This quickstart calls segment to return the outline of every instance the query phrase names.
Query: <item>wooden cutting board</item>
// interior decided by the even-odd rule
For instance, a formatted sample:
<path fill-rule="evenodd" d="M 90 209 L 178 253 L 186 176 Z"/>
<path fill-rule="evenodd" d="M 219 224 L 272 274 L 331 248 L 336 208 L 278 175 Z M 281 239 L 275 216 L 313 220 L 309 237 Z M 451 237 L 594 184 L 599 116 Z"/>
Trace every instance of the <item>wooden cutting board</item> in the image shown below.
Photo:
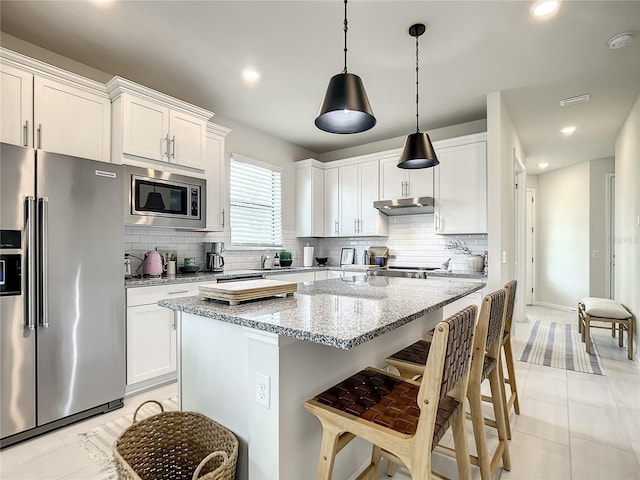
<path fill-rule="evenodd" d="M 224 301 L 228 301 L 230 305 L 236 305 L 243 301 L 259 299 L 282 294 L 291 295 L 297 291 L 297 283 L 295 282 L 274 280 L 270 279 L 255 279 L 236 282 L 208 284 L 199 286 L 200 295 L 206 298 Z"/>

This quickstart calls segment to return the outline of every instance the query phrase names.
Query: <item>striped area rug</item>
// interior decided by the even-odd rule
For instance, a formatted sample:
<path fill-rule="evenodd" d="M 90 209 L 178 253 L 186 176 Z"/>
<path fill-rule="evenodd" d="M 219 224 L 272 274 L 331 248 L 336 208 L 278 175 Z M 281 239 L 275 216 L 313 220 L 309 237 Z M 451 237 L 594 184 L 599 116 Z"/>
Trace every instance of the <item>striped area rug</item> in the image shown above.
<path fill-rule="evenodd" d="M 96 462 L 104 473 L 104 480 L 113 480 L 117 479 L 117 474 L 112 452 L 113 444 L 118 436 L 127 428 L 132 424 L 134 412 L 128 414 L 111 421 L 89 431 L 78 434 L 81 438 L 80 442 L 82 447 L 88 451 L 89 457 L 92 461 Z M 148 403 L 141 408 L 137 416 L 137 421 L 156 414 L 160 413 L 159 407 L 153 403 Z M 174 411 L 178 410 L 177 398 L 170 398 L 161 402 L 165 411 Z"/>
<path fill-rule="evenodd" d="M 529 338 L 521 354 L 520 361 L 535 364 L 599 375 L 606 375 L 598 354 L 595 344 L 591 338 L 591 354 L 587 354 L 576 326 L 572 324 L 559 324 L 555 322 L 544 322 L 537 320 L 534 324 Z"/>

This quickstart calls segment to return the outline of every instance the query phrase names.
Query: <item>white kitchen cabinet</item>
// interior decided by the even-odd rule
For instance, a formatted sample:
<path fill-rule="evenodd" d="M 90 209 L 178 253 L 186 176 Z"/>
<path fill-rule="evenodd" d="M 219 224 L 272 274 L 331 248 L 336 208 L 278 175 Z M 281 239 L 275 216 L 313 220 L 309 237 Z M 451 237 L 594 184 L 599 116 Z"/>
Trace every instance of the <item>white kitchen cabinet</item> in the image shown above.
<path fill-rule="evenodd" d="M 380 200 L 393 200 L 408 197 L 433 197 L 433 168 L 421 169 L 402 169 L 397 167 L 399 157 L 401 153 L 399 149 L 397 154 L 387 155 L 379 160 L 380 164 Z"/>
<path fill-rule="evenodd" d="M 127 163 L 142 166 L 150 166 L 161 169 L 167 166 L 192 169 L 203 173 L 206 168 L 207 122 L 213 113 L 117 76 L 107 83 L 106 87 L 112 102 L 113 132 L 112 145 L 113 163 Z"/>
<path fill-rule="evenodd" d="M 296 236 L 301 237 L 320 237 L 324 236 L 325 225 L 324 216 L 325 205 L 324 194 L 324 171 L 321 163 L 316 160 L 310 159 L 296 163 Z"/>
<path fill-rule="evenodd" d="M 130 393 L 174 380 L 177 376 L 177 367 L 178 349 L 176 323 L 177 315 L 174 311 L 158 306 L 157 302 L 163 299 L 197 295 L 199 285 L 205 282 L 141 287 L 131 287 L 127 289 L 126 342 L 126 392 Z"/>
<path fill-rule="evenodd" d="M 207 138 L 206 153 L 207 157 L 205 175 L 207 183 L 206 224 L 206 231 L 223 231 L 228 221 L 226 203 L 226 187 L 225 138 L 231 130 L 222 126 L 212 123 L 207 123 Z"/>
<path fill-rule="evenodd" d="M 175 373 L 177 369 L 176 340 L 176 331 L 175 316 L 173 311 L 153 304 L 127 307 L 127 386 L 167 374 Z"/>
<path fill-rule="evenodd" d="M 110 162 L 111 109 L 104 85 L 7 50 L 2 49 L 1 78 L 0 94 L 2 98 L 0 136 L 2 142 L 23 146 L 38 148 L 51 152 L 106 162 Z"/>
<path fill-rule="evenodd" d="M 325 169 L 324 174 L 324 237 L 336 237 L 340 236 L 340 229 L 339 186 L 339 167 Z"/>
<path fill-rule="evenodd" d="M 486 134 L 476 134 L 435 143 L 434 145 L 440 163 L 434 170 L 434 218 L 435 232 L 439 234 L 480 234 L 487 233 L 487 161 Z"/>
<path fill-rule="evenodd" d="M 339 195 L 339 210 L 340 214 L 339 229 L 340 236 L 375 236 L 388 234 L 388 224 L 387 217 L 380 214 L 378 210 L 373 207 L 373 202 L 378 200 L 378 160 L 369 161 L 356 163 L 339 167 L 338 189 Z"/>

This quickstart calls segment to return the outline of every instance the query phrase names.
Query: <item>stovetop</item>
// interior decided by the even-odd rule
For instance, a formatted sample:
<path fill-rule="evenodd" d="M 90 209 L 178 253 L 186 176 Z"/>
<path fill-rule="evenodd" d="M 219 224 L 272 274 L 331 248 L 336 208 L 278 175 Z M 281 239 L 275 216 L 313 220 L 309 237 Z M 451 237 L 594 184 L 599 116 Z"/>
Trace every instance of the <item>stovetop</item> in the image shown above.
<path fill-rule="evenodd" d="M 437 267 L 418 267 L 412 266 L 408 267 L 402 266 L 389 266 L 385 269 L 381 269 L 369 273 L 378 276 L 396 277 L 413 278 L 427 278 L 427 272 L 438 270 L 441 270 Z"/>

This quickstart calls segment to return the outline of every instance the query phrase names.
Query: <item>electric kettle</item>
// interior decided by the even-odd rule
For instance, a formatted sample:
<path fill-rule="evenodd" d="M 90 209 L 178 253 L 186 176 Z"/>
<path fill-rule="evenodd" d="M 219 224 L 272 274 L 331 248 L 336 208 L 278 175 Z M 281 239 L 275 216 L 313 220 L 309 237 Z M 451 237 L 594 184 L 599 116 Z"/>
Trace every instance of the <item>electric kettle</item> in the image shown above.
<path fill-rule="evenodd" d="M 143 275 L 145 276 L 158 277 L 162 275 L 163 271 L 162 257 L 157 251 L 153 250 L 145 253 L 143 264 Z"/>

